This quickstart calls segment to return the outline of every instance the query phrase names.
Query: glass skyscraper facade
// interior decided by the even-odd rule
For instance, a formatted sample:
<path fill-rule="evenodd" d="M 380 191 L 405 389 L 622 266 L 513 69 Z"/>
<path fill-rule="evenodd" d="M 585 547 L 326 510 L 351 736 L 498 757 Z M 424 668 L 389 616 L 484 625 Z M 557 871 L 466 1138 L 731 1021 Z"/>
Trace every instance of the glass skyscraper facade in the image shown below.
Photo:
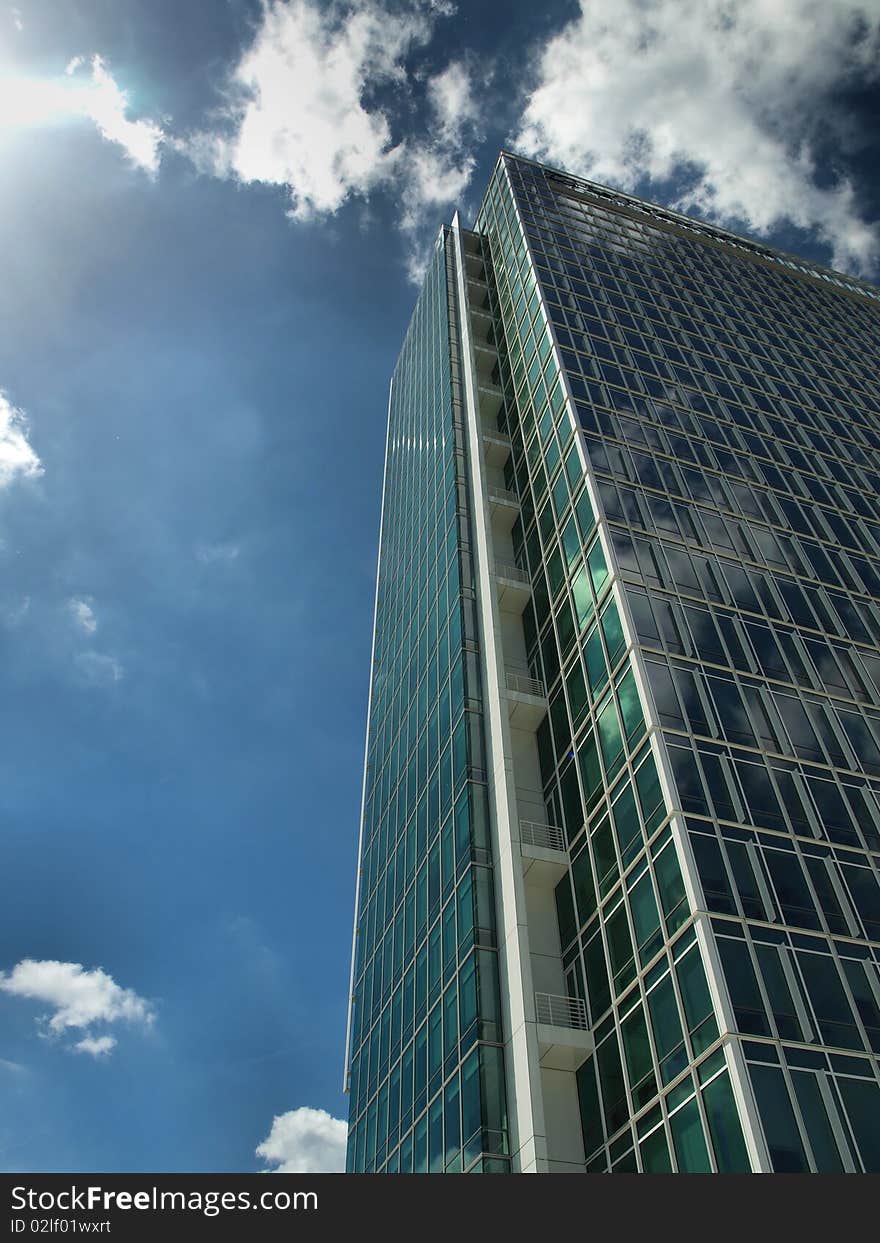
<path fill-rule="evenodd" d="M 495 903 L 488 837 L 489 814 L 474 573 L 470 551 L 472 501 L 467 480 L 459 337 L 451 235 L 441 231 L 391 384 L 360 861 L 358 928 L 350 1035 L 351 1129 L 349 1163 L 353 1169 L 436 1171 L 510 1167 L 503 1158 L 508 1149 L 497 962 L 494 946 Z"/>
<path fill-rule="evenodd" d="M 351 1097 L 349 1169 L 361 1171 L 880 1171 L 880 290 L 675 213 L 502 153 L 472 232 L 455 221 L 441 233 L 391 386 L 347 1064 Z"/>

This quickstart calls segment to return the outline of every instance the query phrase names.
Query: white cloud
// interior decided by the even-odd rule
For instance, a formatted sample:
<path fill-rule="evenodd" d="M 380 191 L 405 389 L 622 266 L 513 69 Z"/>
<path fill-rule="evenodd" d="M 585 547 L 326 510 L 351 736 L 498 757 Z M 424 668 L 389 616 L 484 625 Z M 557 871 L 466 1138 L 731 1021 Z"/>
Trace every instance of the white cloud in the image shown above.
<path fill-rule="evenodd" d="M 71 1048 L 97 1057 L 109 1053 L 116 1043 L 115 1038 L 107 1035 L 95 1036 L 90 1029 L 93 1025 L 122 1022 L 148 1028 L 154 1021 L 154 1012 L 149 1002 L 130 989 L 123 988 L 100 968 L 86 970 L 81 964 L 48 960 L 39 961 L 27 959 L 20 961 L 8 975 L 0 971 L 0 991 L 12 996 L 38 1001 L 52 1007 L 53 1012 L 40 1018 L 39 1024 L 47 1035 L 61 1038 L 70 1028 L 84 1033 Z"/>
<path fill-rule="evenodd" d="M 115 684 L 120 682 L 125 674 L 124 666 L 117 658 L 109 654 L 91 650 L 77 653 L 74 659 L 79 672 L 87 683 L 97 685 Z"/>
<path fill-rule="evenodd" d="M 24 25 L 20 11 L 17 7 L 13 7 L 11 10 L 12 21 L 17 31 L 23 31 Z"/>
<path fill-rule="evenodd" d="M 684 210 L 694 208 L 723 221 L 740 220 L 762 234 L 784 220 L 812 231 L 831 248 L 833 265 L 868 273 L 880 254 L 879 233 L 859 216 L 851 185 L 843 178 L 836 185 L 817 184 L 814 164 L 818 127 L 833 124 L 832 94 L 856 80 L 877 79 L 880 62 L 880 14 L 875 0 L 694 0 L 582 0 L 581 13 L 543 47 L 537 68 L 538 82 L 527 102 L 513 145 L 524 153 L 624 189 L 634 189 L 643 177 L 658 182 L 687 175 L 688 186 L 675 205 Z"/>
<path fill-rule="evenodd" d="M 80 117 L 92 121 L 104 139 L 119 146 L 132 164 L 154 174 L 159 166 L 164 135 L 160 127 L 150 120 L 129 120 L 130 100 L 128 93 L 119 87 L 100 55 L 94 55 L 89 63 L 88 78 L 80 72 L 87 64 L 82 56 L 76 56 L 69 61 L 62 77 L 58 79 L 17 78 L 0 81 L 0 127 L 18 128 L 38 126 L 72 117 Z"/>
<path fill-rule="evenodd" d="M 379 186 L 396 191 L 402 204 L 401 227 L 409 236 L 413 276 L 421 267 L 421 253 L 427 249 L 423 229 L 436 230 L 440 210 L 456 200 L 470 180 L 475 161 L 466 148 L 478 116 L 469 69 L 461 61 L 424 80 L 431 134 L 395 134 L 385 107 L 375 99 L 379 89 L 411 105 L 414 82 L 421 77 L 411 66 L 412 55 L 430 41 L 437 18 L 451 16 L 453 5 L 422 0 L 390 5 L 378 0 L 357 0 L 349 6 L 320 6 L 313 0 L 266 0 L 255 38 L 235 68 L 229 80 L 225 130 L 216 127 L 175 142 L 202 170 L 221 177 L 285 187 L 290 199 L 289 215 L 298 221 L 336 212 L 353 196 L 366 197 Z"/>
<path fill-rule="evenodd" d="M 115 1037 L 105 1035 L 98 1037 L 85 1037 L 72 1046 L 74 1051 L 87 1053 L 96 1058 L 109 1055 L 118 1043 Z"/>
<path fill-rule="evenodd" d="M 402 206 L 401 227 L 409 236 L 407 267 L 409 278 L 417 285 L 422 280 L 431 243 L 437 231 L 439 220 L 451 206 L 458 205 L 470 182 L 476 162 L 469 148 L 478 137 L 478 108 L 470 72 L 464 62 L 451 62 L 443 71 L 427 79 L 426 93 L 430 111 L 430 139 L 410 144 L 406 162 L 406 176 L 401 195 Z"/>
<path fill-rule="evenodd" d="M 206 565 L 218 562 L 231 562 L 238 559 L 240 552 L 240 546 L 233 542 L 216 542 L 214 543 L 197 545 L 195 553 L 197 560 Z"/>
<path fill-rule="evenodd" d="M 339 6 L 320 7 L 311 0 L 266 0 L 259 29 L 234 71 L 229 85 L 231 132 L 196 135 L 188 145 L 193 158 L 209 171 L 243 181 L 285 186 L 289 190 L 292 216 L 303 220 L 317 213 L 335 212 L 352 193 L 363 194 L 390 177 L 401 153 L 384 110 L 364 102 L 368 89 L 405 81 L 404 55 L 430 37 L 433 18 L 430 5 L 416 3 L 390 10 L 371 0 L 360 0 L 343 12 Z"/>
<path fill-rule="evenodd" d="M 74 597 L 67 601 L 67 608 L 82 631 L 87 634 L 93 634 L 97 628 L 97 622 L 91 605 L 84 599 Z"/>
<path fill-rule="evenodd" d="M 329 1173 L 344 1172 L 347 1131 L 346 1122 L 332 1117 L 326 1110 L 302 1107 L 274 1117 L 269 1135 L 256 1147 L 256 1155 L 273 1168 L 268 1173 Z"/>
<path fill-rule="evenodd" d="M 158 126 L 147 120 L 129 120 L 126 115 L 129 109 L 129 95 L 116 84 L 100 56 L 94 55 L 91 62 L 91 86 L 85 97 L 85 113 L 93 120 L 102 136 L 108 141 L 118 144 L 133 164 L 149 172 L 156 172 L 160 161 L 160 148 L 164 135 Z"/>
<path fill-rule="evenodd" d="M 474 156 L 440 145 L 415 147 L 408 156 L 408 179 L 402 194 L 401 228 L 410 235 L 407 263 L 408 276 L 415 283 L 420 283 L 424 272 L 430 239 L 436 235 L 441 209 L 458 202 L 470 181 L 475 163 Z"/>
<path fill-rule="evenodd" d="M 428 96 L 444 137 L 457 141 L 465 124 L 477 121 L 479 115 L 478 104 L 474 93 L 472 77 L 468 68 L 463 61 L 453 61 L 443 71 L 428 80 Z"/>
<path fill-rule="evenodd" d="M 108 686 L 118 684 L 125 675 L 124 666 L 118 658 L 110 653 L 89 648 L 85 650 L 76 651 L 73 655 L 73 664 L 80 680 L 89 686 Z M 66 601 L 66 608 L 74 625 L 81 634 L 90 639 L 94 636 L 98 628 L 98 620 L 94 611 L 92 599 L 74 596 Z"/>
<path fill-rule="evenodd" d="M 6 486 L 18 477 L 39 477 L 43 472 L 43 466 L 28 440 L 29 427 L 27 418 L 21 410 L 12 406 L 4 394 L 0 391 L 0 488 Z"/>

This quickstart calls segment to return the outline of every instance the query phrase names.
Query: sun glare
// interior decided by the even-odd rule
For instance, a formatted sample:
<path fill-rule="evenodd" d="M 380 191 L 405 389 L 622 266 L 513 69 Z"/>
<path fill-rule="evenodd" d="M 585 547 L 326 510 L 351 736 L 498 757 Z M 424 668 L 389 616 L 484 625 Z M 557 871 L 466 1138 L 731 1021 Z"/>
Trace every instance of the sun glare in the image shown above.
<path fill-rule="evenodd" d="M 0 79 L 0 128 L 25 128 L 44 124 L 67 116 L 88 114 L 90 89 L 76 82 L 60 82 L 43 79 L 25 78 Z"/>
<path fill-rule="evenodd" d="M 131 162 L 151 173 L 157 169 L 160 157 L 159 150 L 163 137 L 160 127 L 147 120 L 129 120 L 126 114 L 129 107 L 128 95 L 116 82 L 98 55 L 91 57 L 88 76 L 76 72 L 86 64 L 85 57 L 75 57 L 69 62 L 63 78 L 52 79 L 5 76 L 0 68 L 0 133 L 40 127 L 74 118 L 82 118 L 92 121 L 104 139 L 122 147 Z"/>

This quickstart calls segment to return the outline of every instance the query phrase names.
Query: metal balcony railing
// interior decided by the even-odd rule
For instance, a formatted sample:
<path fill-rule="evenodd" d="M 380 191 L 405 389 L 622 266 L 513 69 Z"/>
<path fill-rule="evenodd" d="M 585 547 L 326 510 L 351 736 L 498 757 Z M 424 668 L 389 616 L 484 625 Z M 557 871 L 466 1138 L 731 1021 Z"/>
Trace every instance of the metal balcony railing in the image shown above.
<path fill-rule="evenodd" d="M 531 584 L 528 574 L 517 565 L 510 563 L 502 563 L 496 562 L 495 569 L 496 576 L 527 585 Z"/>
<path fill-rule="evenodd" d="M 520 840 L 523 845 L 556 851 L 564 852 L 567 848 L 563 829 L 557 826 L 528 821 L 519 821 Z"/>
<path fill-rule="evenodd" d="M 543 993 L 535 993 L 536 1018 L 538 1023 L 584 1031 L 588 1030 L 586 1006 L 582 999 Z"/>
<path fill-rule="evenodd" d="M 490 485 L 488 488 L 489 499 L 511 504 L 519 505 L 519 499 L 516 494 L 504 488 Z"/>
<path fill-rule="evenodd" d="M 520 673 L 506 671 L 506 683 L 507 689 L 518 693 L 531 695 L 541 698 L 545 697 L 545 689 L 542 681 Z"/>
<path fill-rule="evenodd" d="M 476 338 L 481 344 L 485 344 L 494 349 L 496 348 L 494 339 L 489 340 L 488 335 L 492 330 L 494 326 L 494 322 L 488 308 L 482 307 L 472 307 L 471 312 L 472 326 L 479 329 L 485 335 Z"/>

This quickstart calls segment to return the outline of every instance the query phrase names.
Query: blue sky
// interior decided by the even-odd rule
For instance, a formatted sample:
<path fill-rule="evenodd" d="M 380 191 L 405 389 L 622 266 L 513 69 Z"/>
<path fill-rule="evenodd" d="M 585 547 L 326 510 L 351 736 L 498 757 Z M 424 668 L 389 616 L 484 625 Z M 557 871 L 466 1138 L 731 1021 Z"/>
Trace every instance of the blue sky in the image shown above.
<path fill-rule="evenodd" d="M 362 0 L 350 5 L 240 0 L 0 0 L 0 723 L 0 842 L 0 1169 L 37 1171 L 329 1169 L 339 1162 L 346 1104 L 340 1090 L 387 385 L 429 241 L 457 204 L 471 217 L 501 145 L 710 217 L 821 261 L 878 278 L 878 4 L 807 0 L 548 3 L 459 3 Z"/>

